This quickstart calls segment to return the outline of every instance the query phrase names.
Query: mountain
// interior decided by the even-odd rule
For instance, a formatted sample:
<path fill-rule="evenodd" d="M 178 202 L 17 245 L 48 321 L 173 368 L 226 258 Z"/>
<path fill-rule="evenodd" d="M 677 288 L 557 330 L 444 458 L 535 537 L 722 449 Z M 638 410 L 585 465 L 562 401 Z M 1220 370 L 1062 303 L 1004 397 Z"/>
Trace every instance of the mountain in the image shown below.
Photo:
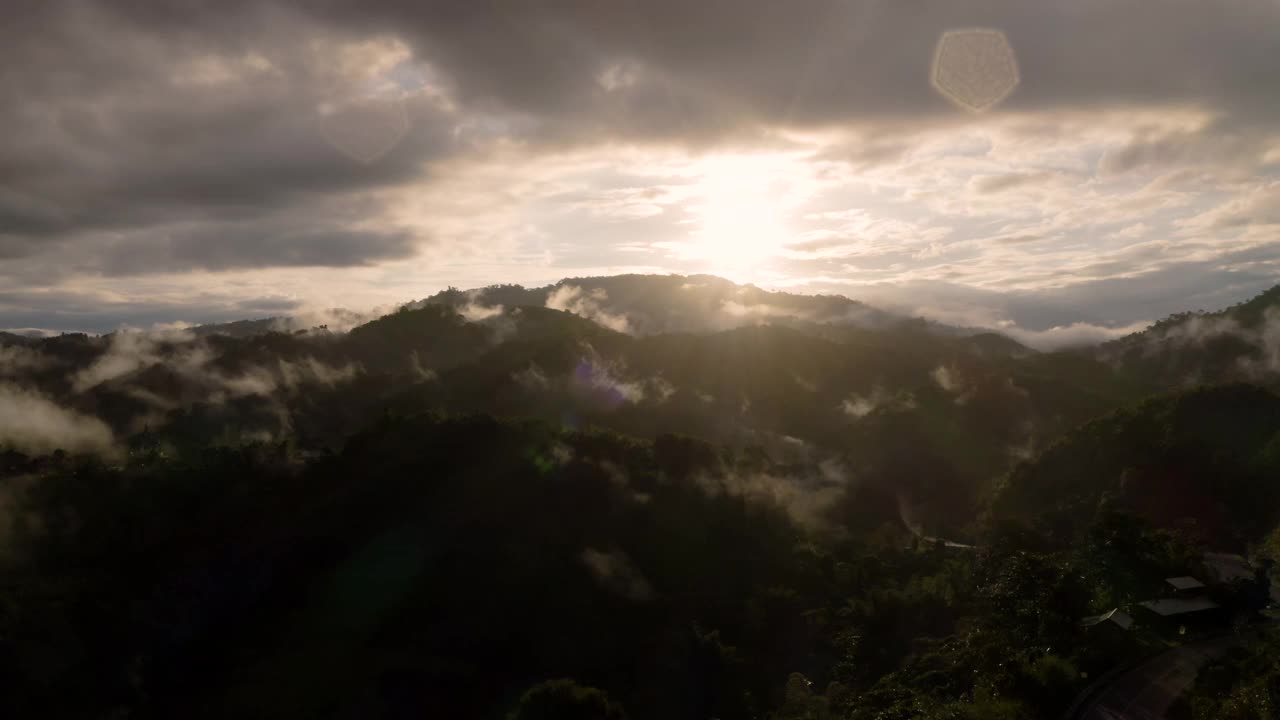
<path fill-rule="evenodd" d="M 248 320 L 241 320 L 223 323 L 207 324 L 195 326 L 190 329 L 192 333 L 199 337 L 218 335 L 240 338 L 246 338 L 273 332 L 285 332 L 290 330 L 291 319 L 282 317 L 271 317 L 267 318 Z"/>
<path fill-rule="evenodd" d="M 915 524 L 958 526 L 968 521 L 995 479 L 1081 422 L 1156 393 L 1198 382 L 1269 381 L 1268 347 L 1276 291 L 1225 312 L 1171 318 L 1141 334 L 1094 349 L 1040 354 L 996 333 L 967 334 L 925 322 L 892 316 L 846 298 L 769 292 L 707 276 L 634 276 L 579 278 L 536 289 L 507 286 L 442 293 L 341 333 L 322 328 L 281 333 L 272 319 L 184 331 L 8 339 L 0 364 L 9 384 L 71 414 L 54 425 L 77 428 L 101 421 L 121 444 L 143 431 L 176 448 L 212 439 L 269 438 L 292 441 L 306 453 L 332 448 L 389 409 L 410 415 L 425 410 L 538 418 L 579 427 L 601 426 L 643 438 L 674 431 L 740 447 L 755 446 L 777 458 L 821 458 L 842 465 L 858 485 L 900 493 Z"/>
<path fill-rule="evenodd" d="M 706 276 L 575 278 L 542 288 L 453 289 L 351 327 L 266 318 L 193 329 L 34 338 L 0 335 L 0 712 L 13 717 L 421 717 L 844 718 L 1057 716 L 1092 678 L 1180 642 L 1151 623 L 1109 640 L 1081 629 L 1079 621 L 1161 593 L 1167 576 L 1204 574 L 1203 551 L 1280 547 L 1280 403 L 1269 353 L 1279 291 L 1218 313 L 1175 316 L 1131 337 L 1094 348 L 1041 353 L 1005 337 L 890 315 L 845 298 L 774 293 Z M 1256 620 L 1255 587 L 1214 588 L 1226 622 Z"/>
<path fill-rule="evenodd" d="M 903 322 L 904 318 L 841 296 L 796 294 L 766 291 L 751 285 L 739 285 L 711 275 L 622 275 L 609 277 L 570 278 L 542 288 L 527 289 L 517 285 L 502 285 L 470 290 L 448 289 L 419 302 L 449 305 L 458 310 L 521 306 L 542 306 L 571 311 L 619 331 L 640 335 L 680 332 L 705 332 L 765 322 L 814 322 L 880 328 Z"/>
<path fill-rule="evenodd" d="M 1276 286 L 1248 301 L 1217 312 L 1189 312 L 1171 316 L 1154 324 L 1146 330 L 1105 344 L 1092 352 L 1096 357 L 1114 367 L 1119 372 L 1159 387 L 1190 387 L 1198 384 L 1236 381 L 1260 383 L 1275 387 L 1280 377 L 1280 286 Z"/>
<path fill-rule="evenodd" d="M 1081 422 L 1145 395 L 1152 388 L 1087 353 L 1039 353 L 995 333 L 966 334 L 922 321 L 895 317 L 842 297 L 773 293 L 707 276 L 624 276 L 574 279 L 531 291 L 514 285 L 442 293 L 342 333 L 322 328 L 281 333 L 267 320 L 164 333 L 123 332 L 104 337 L 70 336 L 24 341 L 22 369 L 13 350 L 14 381 L 72 415 L 59 422 L 78 428 L 100 420 L 122 444 L 141 432 L 176 449 L 200 445 L 209 438 L 289 440 L 307 453 L 332 448 L 385 412 L 486 412 L 502 417 L 535 417 L 576 427 L 600 426 L 647 439 L 671 430 L 784 458 L 823 459 L 842 466 L 853 485 L 898 495 L 913 526 L 958 528 L 968 521 L 992 482 L 1015 463 Z"/>
<path fill-rule="evenodd" d="M 24 346 L 33 344 L 37 342 L 36 338 L 29 337 L 12 333 L 0 331 L 0 347 L 9 346 Z"/>

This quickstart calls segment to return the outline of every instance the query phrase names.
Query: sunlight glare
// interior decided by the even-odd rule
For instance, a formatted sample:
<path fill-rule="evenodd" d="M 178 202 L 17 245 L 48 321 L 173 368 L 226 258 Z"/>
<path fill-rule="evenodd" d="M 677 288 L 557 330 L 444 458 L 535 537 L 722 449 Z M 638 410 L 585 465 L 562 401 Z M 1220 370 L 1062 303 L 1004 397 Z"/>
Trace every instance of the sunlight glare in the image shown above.
<path fill-rule="evenodd" d="M 779 250 L 788 237 L 783 218 L 782 196 L 784 188 L 768 158 L 740 156 L 718 158 L 708 163 L 699 187 L 699 203 L 694 207 L 698 225 L 693 234 L 693 241 L 687 257 L 711 261 L 719 268 L 739 271 L 757 269 Z"/>

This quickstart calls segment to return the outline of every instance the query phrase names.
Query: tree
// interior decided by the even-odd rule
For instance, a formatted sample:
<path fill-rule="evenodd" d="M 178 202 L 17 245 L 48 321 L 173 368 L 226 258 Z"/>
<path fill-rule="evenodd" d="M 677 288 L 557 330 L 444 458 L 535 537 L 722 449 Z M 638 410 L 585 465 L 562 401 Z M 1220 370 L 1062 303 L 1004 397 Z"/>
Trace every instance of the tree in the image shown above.
<path fill-rule="evenodd" d="M 571 679 L 564 678 L 547 681 L 534 685 L 523 694 L 517 706 L 508 716 L 508 720 L 626 720 L 626 714 L 619 705 L 610 701 L 606 692 L 593 687 L 582 686 Z"/>

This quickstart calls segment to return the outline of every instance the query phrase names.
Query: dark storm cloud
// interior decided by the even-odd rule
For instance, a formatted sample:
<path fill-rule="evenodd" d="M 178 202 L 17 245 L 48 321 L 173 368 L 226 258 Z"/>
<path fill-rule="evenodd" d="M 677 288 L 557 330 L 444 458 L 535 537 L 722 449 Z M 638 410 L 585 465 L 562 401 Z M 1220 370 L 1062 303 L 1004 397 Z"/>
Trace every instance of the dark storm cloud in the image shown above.
<path fill-rule="evenodd" d="M 106 275 L 126 275 L 162 270 L 224 270 L 267 265 L 283 267 L 296 266 L 341 267 L 370 265 L 382 260 L 400 259 L 412 255 L 414 248 L 413 238 L 406 233 L 365 231 L 359 232 L 334 229 L 296 227 L 302 223 L 292 223 L 286 227 L 258 226 L 238 227 L 221 224 L 159 235 L 134 237 L 103 250 L 100 263 L 92 268 Z"/>
<path fill-rule="evenodd" d="M 475 3 L 417 0 L 352 4 L 332 2 L 327 15 L 360 27 L 405 33 L 419 53 L 445 70 L 466 102 L 542 117 L 570 118 L 574 133 L 594 126 L 602 132 L 650 131 L 661 134 L 730 130 L 743 122 L 829 124 L 924 112 L 953 115 L 951 107 L 933 93 L 928 81 L 934 46 L 943 30 L 983 25 L 1004 31 L 1017 54 L 1023 82 L 1008 106 L 1023 109 L 1098 104 L 1205 101 L 1270 114 L 1275 106 L 1252 99 L 1269 89 L 1280 66 L 1280 9 L 1266 0 L 1169 0 L 1156 4 L 1143 0 L 1087 0 L 1065 3 L 989 0 L 905 3 L 886 0 L 810 0 L 784 3 L 773 0 L 614 0 L 502 0 Z M 632 81 L 609 93 L 599 79 L 611 69 Z"/>
<path fill-rule="evenodd" d="M 375 0 L 367 3 L 107 2 L 28 4 L 4 33 L 1 121 L 10 131 L 0 143 L 0 250 L 8 257 L 40 250 L 34 239 L 55 240 L 82 230 L 147 227 L 196 216 L 243 219 L 285 208 L 313 215 L 328 196 L 402 184 L 421 174 L 423 163 L 450 151 L 453 130 L 469 117 L 483 115 L 500 129 L 534 140 L 579 143 L 626 137 L 688 143 L 751 137 L 761 126 L 870 124 L 892 118 L 949 120 L 962 118 L 927 83 L 933 48 L 943 30 L 986 25 L 1004 31 L 1017 53 L 1023 82 L 1006 107 L 1023 109 L 1101 104 L 1203 102 L 1226 113 L 1237 130 L 1249 118 L 1273 114 L 1270 89 L 1280 67 L 1280 9 L 1264 0 L 1166 0 L 1158 9 L 1143 0 L 1038 3 L 1019 0 L 907 3 L 878 0 L 700 0 L 498 0 L 487 2 Z M 456 118 L 417 98 L 410 106 L 411 130 L 377 163 L 361 164 L 334 150 L 317 130 L 316 107 L 351 87 L 338 58 L 317 49 L 316 40 L 357 41 L 381 36 L 401 39 L 434 68 L 461 110 Z M 1103 163 L 1117 172 L 1176 153 L 1197 152 L 1186 137 L 1140 139 Z M 228 82 L 182 81 L 202 57 L 211 71 L 236 62 Z M 247 241 L 235 252 L 264 248 L 263 266 L 291 255 Z M 859 152 L 892 156 L 903 149 L 884 139 Z"/>
<path fill-rule="evenodd" d="M 358 265 L 408 254 L 413 243 L 400 232 L 361 233 L 350 229 L 352 197 L 409 182 L 423 174 L 423 164 L 450 151 L 451 121 L 440 107 L 413 93 L 403 103 L 410 124 L 391 152 L 373 162 L 357 162 L 327 141 L 321 107 L 360 92 L 359 80 L 344 75 L 333 57 L 317 51 L 317 41 L 333 47 L 353 38 L 281 9 L 225 10 L 226 18 L 197 34 L 190 26 L 143 23 L 142 11 L 123 18 L 112 3 L 44 6 L 25 16 L 3 36 L 6 72 L 0 75 L 0 125 L 9 131 L 0 142 L 0 257 L 14 258 L 57 251 L 72 253 L 73 262 L 95 264 L 66 245 L 100 257 L 99 268 L 110 273 L 285 265 Z M 368 220 L 377 208 L 366 205 L 358 219 Z"/>

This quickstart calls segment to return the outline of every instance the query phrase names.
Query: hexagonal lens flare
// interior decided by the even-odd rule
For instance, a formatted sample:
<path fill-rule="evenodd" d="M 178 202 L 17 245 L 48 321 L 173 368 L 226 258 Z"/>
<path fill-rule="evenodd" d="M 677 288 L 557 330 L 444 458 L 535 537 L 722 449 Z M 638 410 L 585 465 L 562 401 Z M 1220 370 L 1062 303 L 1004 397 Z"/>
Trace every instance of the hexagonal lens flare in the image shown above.
<path fill-rule="evenodd" d="M 945 31 L 937 42 L 931 73 L 931 83 L 937 91 L 962 108 L 974 112 L 982 112 L 990 109 L 1006 99 L 1021 81 L 1016 56 L 1005 35 L 1000 30 L 985 28 L 972 28 Z"/>

